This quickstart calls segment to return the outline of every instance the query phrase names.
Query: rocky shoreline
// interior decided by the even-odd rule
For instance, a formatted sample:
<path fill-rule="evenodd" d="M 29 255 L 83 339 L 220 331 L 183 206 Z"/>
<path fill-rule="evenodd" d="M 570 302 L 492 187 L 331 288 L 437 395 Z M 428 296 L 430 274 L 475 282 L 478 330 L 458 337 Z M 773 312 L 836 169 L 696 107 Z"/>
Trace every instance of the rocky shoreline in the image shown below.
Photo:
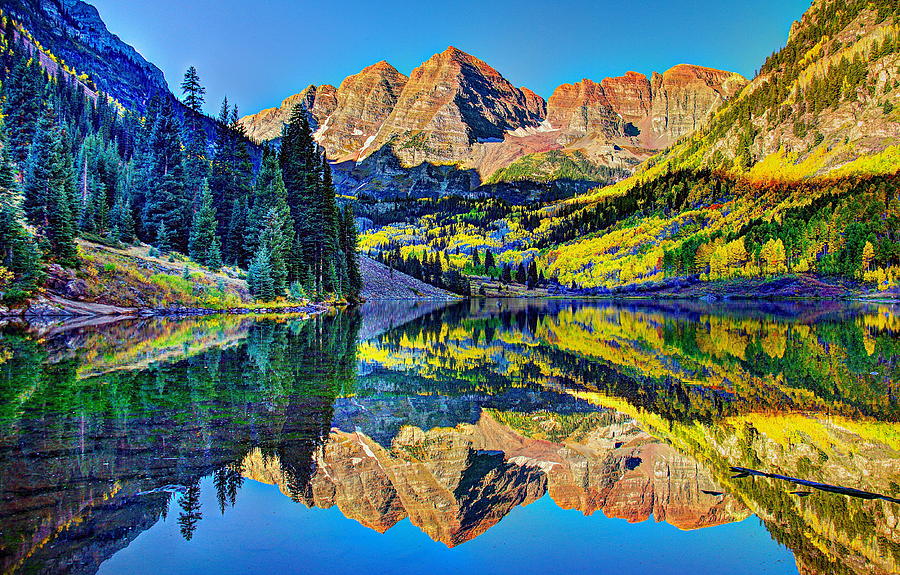
<path fill-rule="evenodd" d="M 292 314 L 304 314 L 315 315 L 327 311 L 329 306 L 319 303 L 282 307 L 261 307 L 253 308 L 241 307 L 220 309 L 214 308 L 179 306 L 164 308 L 149 308 L 123 307 L 73 300 L 50 294 L 42 296 L 24 306 L 11 308 L 0 306 L 0 319 L 73 319 L 89 317 L 119 317 L 123 318 L 136 317 L 166 317 L 170 318 L 203 316 L 220 314 L 237 315 Z"/>

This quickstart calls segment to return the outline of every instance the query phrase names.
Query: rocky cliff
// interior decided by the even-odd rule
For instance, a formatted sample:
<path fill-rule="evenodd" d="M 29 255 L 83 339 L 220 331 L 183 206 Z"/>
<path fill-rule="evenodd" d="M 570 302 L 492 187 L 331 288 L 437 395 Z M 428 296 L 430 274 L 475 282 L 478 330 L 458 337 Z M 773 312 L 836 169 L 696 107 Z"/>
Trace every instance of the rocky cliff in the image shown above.
<path fill-rule="evenodd" d="M 89 75 L 91 83 L 100 91 L 110 95 L 128 108 L 142 110 L 151 96 L 155 94 L 169 94 L 169 89 L 161 70 L 145 59 L 133 48 L 107 29 L 96 8 L 80 0 L 5 0 L 0 7 L 24 26 L 41 45 L 80 73 Z"/>
<path fill-rule="evenodd" d="M 633 163 L 642 160 L 702 126 L 720 105 L 735 95 L 747 83 L 743 77 L 734 73 L 685 64 L 680 64 L 660 74 L 654 72 L 651 79 L 636 72 L 628 72 L 624 76 L 604 79 L 598 83 L 588 79 L 558 87 L 548 102 L 547 122 L 558 134 L 556 142 L 564 147 L 583 150 L 601 163 Z M 615 158 L 604 162 L 603 156 Z"/>
<path fill-rule="evenodd" d="M 433 163 L 455 163 L 467 157 L 476 143 L 501 140 L 506 132 L 520 128 L 537 127 L 541 121 L 541 104 L 531 92 L 527 94 L 515 87 L 494 69 L 482 61 L 453 47 L 435 55 L 413 71 L 391 114 L 386 119 L 371 147 L 375 149 L 390 144 L 394 152 L 404 163 L 415 165 L 425 161 Z"/>
<path fill-rule="evenodd" d="M 356 160 L 370 149 L 378 133 L 393 110 L 407 82 L 408 78 L 384 60 L 344 79 L 337 90 L 334 111 L 328 115 L 316 134 L 318 140 L 334 158 L 339 160 L 350 159 Z M 322 117 L 323 113 L 313 109 L 314 116 Z"/>

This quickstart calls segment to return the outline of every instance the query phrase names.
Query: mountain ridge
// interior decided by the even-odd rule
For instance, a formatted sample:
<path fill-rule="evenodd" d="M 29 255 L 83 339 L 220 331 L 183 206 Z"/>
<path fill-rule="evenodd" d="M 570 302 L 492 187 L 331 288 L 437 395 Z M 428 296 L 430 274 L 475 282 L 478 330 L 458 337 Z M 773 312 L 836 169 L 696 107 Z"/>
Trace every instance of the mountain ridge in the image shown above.
<path fill-rule="evenodd" d="M 635 72 L 597 82 L 587 80 L 559 86 L 548 101 L 526 87 L 516 88 L 487 63 L 452 46 L 428 59 L 406 77 L 385 61 L 368 66 L 358 73 L 347 77 L 335 91 L 334 105 L 320 105 L 318 90 L 334 91 L 330 85 L 311 86 L 274 107 L 240 119 L 249 136 L 259 140 L 277 139 L 294 105 L 303 103 L 318 130 L 315 136 L 333 162 L 362 162 L 380 150 L 388 149 L 404 168 L 412 168 L 421 164 L 450 165 L 478 172 L 476 186 L 492 179 L 495 173 L 532 154 L 560 150 L 569 155 L 578 153 L 595 165 L 628 169 L 702 124 L 719 105 L 734 96 L 747 81 L 738 74 L 683 63 L 649 77 Z M 355 81 L 377 71 L 386 84 L 377 95 L 370 84 Z M 371 100 L 377 104 L 374 109 L 353 103 Z"/>
<path fill-rule="evenodd" d="M 2 7 L 36 38 L 43 45 L 79 72 L 88 74 L 99 90 L 111 96 L 127 107 L 137 111 L 143 111 L 153 95 L 169 93 L 169 87 L 161 70 L 145 58 L 134 48 L 108 29 L 94 6 L 80 0 L 3 0 Z"/>

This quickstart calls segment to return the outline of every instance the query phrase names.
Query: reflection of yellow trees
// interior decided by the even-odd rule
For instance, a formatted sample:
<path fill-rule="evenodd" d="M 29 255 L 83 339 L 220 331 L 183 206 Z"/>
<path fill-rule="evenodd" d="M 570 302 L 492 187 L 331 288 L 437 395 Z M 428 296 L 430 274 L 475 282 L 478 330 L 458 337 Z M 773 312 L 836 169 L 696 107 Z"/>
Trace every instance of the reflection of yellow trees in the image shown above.
<path fill-rule="evenodd" d="M 863 325 L 869 330 L 876 332 L 881 331 L 885 331 L 900 335 L 900 315 L 899 310 L 891 311 L 891 308 L 884 308 L 876 313 L 866 314 L 860 317 Z"/>
<path fill-rule="evenodd" d="M 563 310 L 553 317 L 546 317 L 540 324 L 536 335 L 542 340 L 550 342 L 556 347 L 590 357 L 602 359 L 617 365 L 630 368 L 652 377 L 660 377 L 671 373 L 671 367 L 661 360 L 665 357 L 656 352 L 667 349 L 660 330 L 662 317 L 608 308 L 588 306 L 574 309 Z"/>
<path fill-rule="evenodd" d="M 195 355 L 214 347 L 224 347 L 238 342 L 246 336 L 249 328 L 254 322 L 266 319 L 281 322 L 291 319 L 300 319 L 308 317 L 302 314 L 264 314 L 249 316 L 222 314 L 190 318 L 163 318 L 148 320 L 122 321 L 97 332 L 91 332 L 78 353 L 81 361 L 78 371 L 79 377 L 88 377 L 121 369 L 142 369 L 152 363 L 164 361 L 173 361 Z"/>
<path fill-rule="evenodd" d="M 797 414 L 773 414 L 753 413 L 728 418 L 711 425 L 695 422 L 685 423 L 667 420 L 616 398 L 600 394 L 576 393 L 581 398 L 603 407 L 615 409 L 634 418 L 643 429 L 707 466 L 724 491 L 736 496 L 765 522 L 773 537 L 794 551 L 801 572 L 821 574 L 829 573 L 882 574 L 896 573 L 900 567 L 895 528 L 896 504 L 883 501 L 871 501 L 817 491 L 805 499 L 789 493 L 797 488 L 792 484 L 770 479 L 731 477 L 730 466 L 742 466 L 790 476 L 896 496 L 896 481 L 900 474 L 900 431 L 895 423 Z"/>
<path fill-rule="evenodd" d="M 558 385 L 560 381 L 599 390 L 593 378 L 607 376 L 592 371 L 591 364 L 611 367 L 625 378 L 646 378 L 717 391 L 711 394 L 699 389 L 687 410 L 695 415 L 723 400 L 743 412 L 757 408 L 798 409 L 835 413 L 896 413 L 881 382 L 892 379 L 893 367 L 879 363 L 884 353 L 891 353 L 891 336 L 885 336 L 884 328 L 898 321 L 880 311 L 859 316 L 857 323 L 844 323 L 836 332 L 833 324 L 807 324 L 754 317 L 707 315 L 688 321 L 652 311 L 588 305 L 566 307 L 538 318 L 530 330 L 520 330 L 513 321 L 504 325 L 496 319 L 489 336 L 484 323 L 466 321 L 459 323 L 439 322 L 360 344 L 359 357 L 371 363 L 435 380 L 454 376 L 480 386 L 494 376 L 505 378 L 508 385 Z"/>
<path fill-rule="evenodd" d="M 363 361 L 379 365 L 387 369 L 411 372 L 428 379 L 437 379 L 441 376 L 459 374 L 478 369 L 492 371 L 516 379 L 520 373 L 520 367 L 529 361 L 526 356 L 528 348 L 535 342 L 528 342 L 522 333 L 516 330 L 497 331 L 491 343 L 482 340 L 476 341 L 474 329 L 460 324 L 453 326 L 444 323 L 437 333 L 421 332 L 415 335 L 405 333 L 396 339 L 384 338 L 380 341 L 361 342 L 358 347 L 358 358 Z"/>
<path fill-rule="evenodd" d="M 742 359 L 746 359 L 746 349 L 749 342 L 749 335 L 743 330 L 741 325 L 736 325 L 732 320 L 716 316 L 711 316 L 706 319 L 709 327 L 709 332 L 698 332 L 697 337 L 697 345 L 701 351 L 715 357 L 723 357 L 727 355 Z"/>
<path fill-rule="evenodd" d="M 780 326 L 774 326 L 768 330 L 766 334 L 760 340 L 763 351 L 771 358 L 783 358 L 787 347 L 787 327 L 782 325 Z"/>

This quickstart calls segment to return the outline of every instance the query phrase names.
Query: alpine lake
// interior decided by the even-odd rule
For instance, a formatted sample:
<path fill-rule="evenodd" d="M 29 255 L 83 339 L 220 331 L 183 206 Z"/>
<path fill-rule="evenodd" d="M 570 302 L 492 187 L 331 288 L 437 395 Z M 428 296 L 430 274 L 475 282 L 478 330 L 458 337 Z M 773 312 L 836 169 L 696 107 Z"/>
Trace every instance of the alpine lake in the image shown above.
<path fill-rule="evenodd" d="M 94 320 L 79 323 L 5 324 L 0 330 L 0 571 L 11 573 L 323 573 L 443 573 L 890 574 L 900 570 L 900 307 L 888 304 L 821 302 L 736 303 L 477 299 L 457 302 L 386 302 L 314 316 L 213 316 L 185 319 Z"/>

